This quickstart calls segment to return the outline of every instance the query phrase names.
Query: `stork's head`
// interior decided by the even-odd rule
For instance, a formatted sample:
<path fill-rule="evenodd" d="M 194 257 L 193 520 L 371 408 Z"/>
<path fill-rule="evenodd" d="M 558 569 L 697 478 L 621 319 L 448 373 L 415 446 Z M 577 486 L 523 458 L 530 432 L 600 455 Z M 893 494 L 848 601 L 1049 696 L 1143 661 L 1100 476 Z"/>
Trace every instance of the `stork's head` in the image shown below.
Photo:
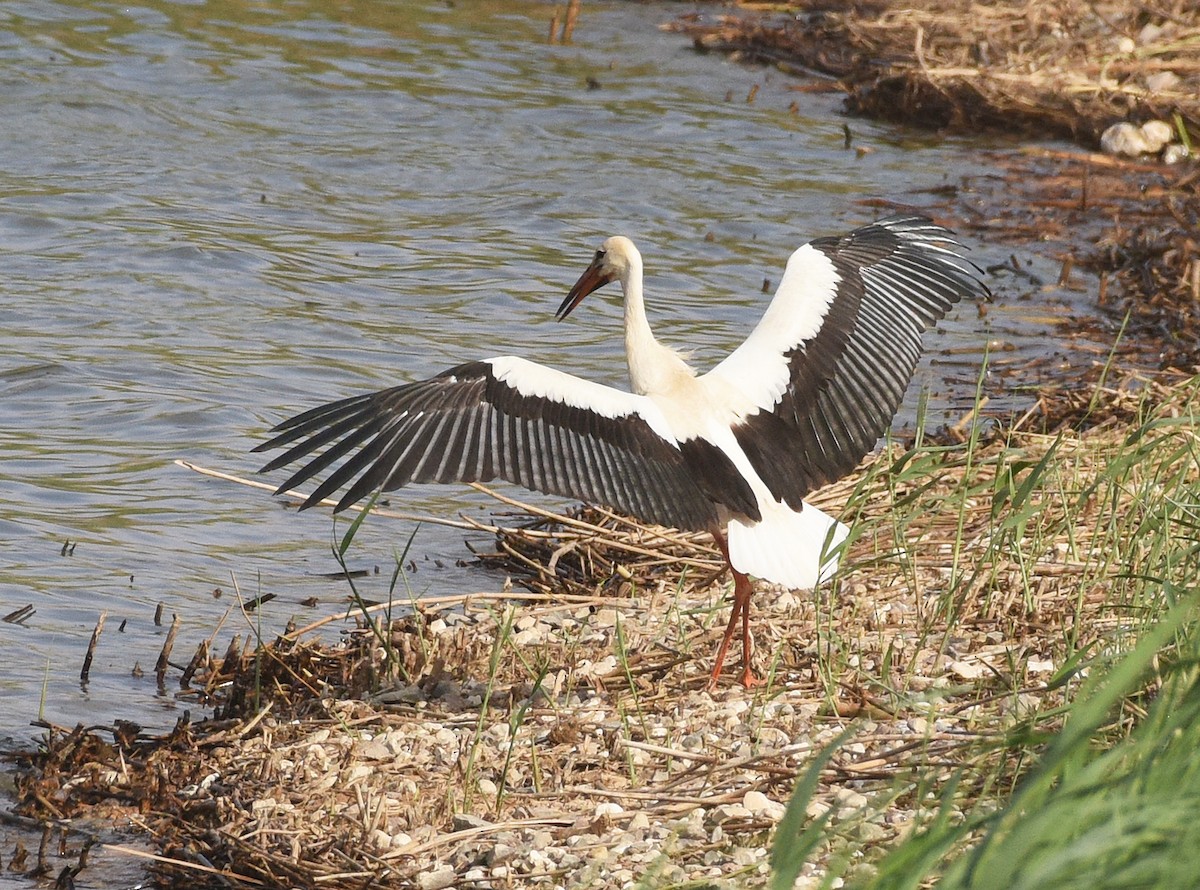
<path fill-rule="evenodd" d="M 614 236 L 605 240 L 595 255 L 592 262 L 569 292 L 557 311 L 556 318 L 562 321 L 592 292 L 615 280 L 620 280 L 626 287 L 634 270 L 640 271 L 641 263 L 640 254 L 631 240 L 623 236 Z"/>

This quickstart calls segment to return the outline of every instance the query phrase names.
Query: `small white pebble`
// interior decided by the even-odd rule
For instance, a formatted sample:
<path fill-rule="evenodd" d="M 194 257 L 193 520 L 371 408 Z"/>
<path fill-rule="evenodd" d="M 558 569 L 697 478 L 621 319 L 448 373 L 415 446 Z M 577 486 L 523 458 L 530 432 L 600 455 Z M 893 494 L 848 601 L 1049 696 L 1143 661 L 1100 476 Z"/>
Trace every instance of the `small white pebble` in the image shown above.
<path fill-rule="evenodd" d="M 829 811 L 831 805 L 825 801 L 814 799 L 809 801 L 806 807 L 806 815 L 814 819 L 819 818 Z"/>
<path fill-rule="evenodd" d="M 1163 150 L 1162 159 L 1165 164 L 1175 164 L 1189 157 L 1189 152 L 1188 147 L 1180 143 L 1172 143 Z"/>
<path fill-rule="evenodd" d="M 753 815 L 769 819 L 776 822 L 781 820 L 786 810 L 784 805 L 771 799 L 761 791 L 752 790 L 745 793 L 743 800 L 743 806 Z"/>
<path fill-rule="evenodd" d="M 724 821 L 746 819 L 751 816 L 751 812 L 745 807 L 739 804 L 724 804 L 716 807 L 713 811 L 714 817 L 719 821 Z"/>
<path fill-rule="evenodd" d="M 1102 134 L 1100 140 L 1101 150 L 1108 154 L 1121 155 L 1134 157 L 1152 150 L 1146 140 L 1140 128 L 1129 122 L 1119 122 L 1106 129 Z"/>
<path fill-rule="evenodd" d="M 756 790 L 749 790 L 743 795 L 742 806 L 752 813 L 758 813 L 770 806 L 773 803 L 763 792 Z"/>
<path fill-rule="evenodd" d="M 732 857 L 734 864 L 740 866 L 745 866 L 754 864 L 762 859 L 763 851 L 757 848 L 739 848 L 734 851 Z"/>
<path fill-rule="evenodd" d="M 1151 120 L 1142 124 L 1140 129 L 1150 152 L 1156 152 L 1172 141 L 1175 135 L 1175 130 L 1167 121 L 1157 120 Z"/>
<path fill-rule="evenodd" d="M 444 890 L 457 882 L 457 876 L 454 869 L 448 866 L 444 866 L 421 874 L 417 878 L 417 884 L 420 890 Z"/>

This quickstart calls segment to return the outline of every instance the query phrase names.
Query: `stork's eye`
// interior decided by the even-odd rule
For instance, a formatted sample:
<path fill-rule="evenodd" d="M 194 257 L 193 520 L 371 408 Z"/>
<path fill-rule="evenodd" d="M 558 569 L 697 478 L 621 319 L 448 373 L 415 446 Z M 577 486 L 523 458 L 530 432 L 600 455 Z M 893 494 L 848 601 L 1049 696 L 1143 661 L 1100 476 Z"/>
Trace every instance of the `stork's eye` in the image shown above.
<path fill-rule="evenodd" d="M 607 252 L 603 249 L 598 249 L 595 254 L 594 258 L 594 262 L 600 262 L 605 256 Z"/>

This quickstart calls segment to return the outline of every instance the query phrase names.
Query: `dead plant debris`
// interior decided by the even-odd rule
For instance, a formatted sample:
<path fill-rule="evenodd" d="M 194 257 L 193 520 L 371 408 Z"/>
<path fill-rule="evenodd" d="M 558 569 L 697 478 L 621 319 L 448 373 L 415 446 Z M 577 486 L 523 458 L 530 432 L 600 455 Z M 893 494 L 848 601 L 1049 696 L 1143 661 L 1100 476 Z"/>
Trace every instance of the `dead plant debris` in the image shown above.
<path fill-rule="evenodd" d="M 1075 683 L 1063 669 L 1070 652 L 1114 647 L 1130 622 L 1121 591 L 1142 559 L 1136 534 L 1122 560 L 1106 562 L 1105 528 L 1140 523 L 1139 466 L 1106 488 L 1109 460 L 1128 438 L 1129 420 L 1154 402 L 1161 417 L 1194 410 L 1197 384 L 1128 378 L 1097 391 L 1112 411 L 1082 435 L 997 426 L 971 449 L 934 444 L 885 450 L 813 500 L 850 506 L 856 529 L 836 588 L 815 595 L 760 588 L 754 601 L 757 657 L 771 679 L 765 692 L 704 691 L 708 659 L 722 628 L 724 585 L 707 542 L 595 510 L 498 524 L 495 555 L 529 591 L 472 596 L 370 625 L 364 616 L 333 645 L 297 632 L 262 646 L 200 646 L 183 695 L 217 710 L 208 721 L 181 719 L 172 733 L 154 739 L 127 721 L 105 729 L 46 726 L 44 745 L 24 758 L 18 783 L 21 813 L 42 820 L 101 818 L 137 830 L 157 847 L 153 868 L 172 886 L 350 887 L 547 886 L 621 888 L 651 872 L 667 883 L 738 876 L 752 886 L 764 881 L 767 845 L 799 772 L 848 724 L 855 733 L 826 766 L 812 812 L 832 811 L 832 825 L 869 860 L 935 810 L 916 779 L 987 764 L 994 795 L 1017 778 L 1022 765 L 994 741 L 1018 729 L 1049 732 Z M 994 507 L 1002 492 L 1011 498 L 1031 466 L 1043 466 L 1045 479 L 1028 490 L 1021 547 Z M 1095 489 L 1093 507 L 1072 512 L 1064 499 Z M 1182 448 L 1176 470 L 1194 481 L 1200 472 Z M 895 794 L 882 810 L 866 807 L 871 794 Z"/>
<path fill-rule="evenodd" d="M 684 14 L 668 27 L 688 33 L 700 49 L 731 52 L 801 73 L 818 73 L 832 78 L 847 94 L 847 109 L 854 113 L 962 132 L 989 131 L 1040 138 L 1063 137 L 1098 147 L 1101 132 L 1114 121 L 1182 117 L 1194 138 L 1200 137 L 1200 10 L 1188 0 L 1168 0 L 1154 5 L 1113 1 L 1055 0 L 1044 2 L 961 3 L 956 0 L 921 0 L 913 3 L 803 2 L 740 4 L 736 12 L 716 14 L 706 11 Z"/>

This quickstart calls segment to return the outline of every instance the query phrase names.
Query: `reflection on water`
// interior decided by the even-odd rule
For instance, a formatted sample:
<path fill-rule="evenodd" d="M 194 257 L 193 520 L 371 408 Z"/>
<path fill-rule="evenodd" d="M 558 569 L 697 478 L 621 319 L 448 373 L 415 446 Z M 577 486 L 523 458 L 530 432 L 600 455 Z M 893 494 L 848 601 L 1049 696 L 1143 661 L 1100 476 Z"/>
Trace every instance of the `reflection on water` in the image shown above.
<path fill-rule="evenodd" d="M 318 510 L 298 518 L 262 493 L 190 473 L 172 464 L 177 457 L 247 475 L 259 462 L 246 452 L 273 422 L 319 402 L 440 370 L 465 359 L 515 351 L 611 382 L 623 381 L 616 306 L 597 299 L 562 325 L 551 314 L 602 236 L 623 231 L 643 246 L 653 316 L 664 340 L 688 345 L 705 365 L 736 344 L 762 310 L 762 279 L 776 278 L 788 253 L 806 238 L 859 223 L 876 213 L 857 199 L 876 196 L 922 205 L 925 191 L 957 178 L 962 148 L 897 143 L 888 131 L 853 123 L 865 156 L 844 150 L 833 98 L 791 92 L 785 77 L 694 54 L 686 41 L 655 28 L 675 7 L 587 3 L 573 47 L 544 44 L 550 7 L 519 0 L 254 4 L 8 2 L 0 29 L 0 79 L 5 99 L 5 138 L 0 141 L 0 242 L 4 267 L 0 356 L 0 613 L 31 603 L 37 612 L 21 626 L 0 623 L 0 736 L 28 737 L 45 686 L 45 717 L 63 723 L 130 717 L 154 726 L 174 721 L 172 696 L 156 697 L 151 669 L 166 630 L 151 621 L 158 602 L 185 621 L 175 658 L 185 661 L 236 595 L 279 594 L 260 619 L 267 632 L 334 611 L 346 589 L 328 578 L 332 521 Z M 946 325 L 938 386 L 952 406 L 970 394 L 981 346 L 989 335 L 1036 350 L 1001 306 L 983 323 L 973 311 Z M 493 589 L 501 579 L 456 567 L 463 535 L 423 528 L 417 539 L 414 593 Z M 354 564 L 385 571 L 364 581 L 364 594 L 383 594 L 388 565 L 411 528 L 379 520 L 368 525 Z M 478 502 L 458 491 L 423 488 L 402 495 L 403 508 L 448 514 Z M 110 614 L 86 690 L 77 675 L 90 630 L 103 609 Z M 241 616 L 229 618 L 225 632 L 249 632 Z"/>

